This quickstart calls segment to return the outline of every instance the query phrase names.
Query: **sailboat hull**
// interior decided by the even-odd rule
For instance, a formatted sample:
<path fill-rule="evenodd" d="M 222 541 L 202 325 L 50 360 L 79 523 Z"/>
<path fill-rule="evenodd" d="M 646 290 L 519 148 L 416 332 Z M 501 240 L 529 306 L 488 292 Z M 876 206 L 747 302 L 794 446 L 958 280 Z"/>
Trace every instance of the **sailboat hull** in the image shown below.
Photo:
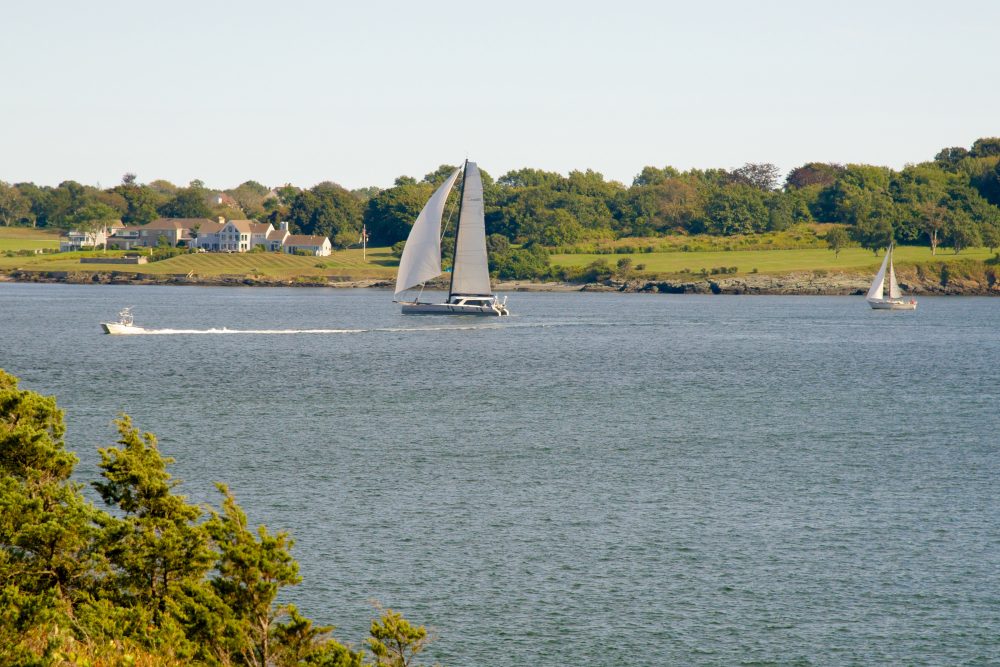
<path fill-rule="evenodd" d="M 402 314 L 435 315 L 465 315 L 488 316 L 503 316 L 509 314 L 506 308 L 498 303 L 490 305 L 452 304 L 438 304 L 411 302 L 401 302 Z"/>
<path fill-rule="evenodd" d="M 914 300 L 907 301 L 891 299 L 868 299 L 868 303 L 872 309 L 889 310 L 915 310 L 918 303 Z"/>

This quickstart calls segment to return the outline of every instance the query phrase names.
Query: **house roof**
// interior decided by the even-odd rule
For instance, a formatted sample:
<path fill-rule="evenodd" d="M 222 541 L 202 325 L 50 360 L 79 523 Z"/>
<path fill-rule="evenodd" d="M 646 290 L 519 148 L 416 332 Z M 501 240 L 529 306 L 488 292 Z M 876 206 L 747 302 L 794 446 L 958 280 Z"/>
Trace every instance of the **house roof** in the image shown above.
<path fill-rule="evenodd" d="M 270 240 L 282 240 L 289 235 L 288 231 L 283 229 L 272 229 L 268 231 L 266 238 Z"/>
<path fill-rule="evenodd" d="M 206 218 L 161 218 L 153 221 L 142 226 L 142 228 L 152 230 L 165 230 L 180 229 L 189 230 L 195 226 L 202 226 L 207 222 L 213 222 Z"/>
<path fill-rule="evenodd" d="M 251 225 L 252 233 L 259 234 L 267 234 L 272 228 L 271 223 L 265 223 L 255 222 L 251 221 Z"/>
<path fill-rule="evenodd" d="M 199 231 L 199 235 L 216 234 L 224 227 L 224 223 L 220 223 L 212 220 L 207 220 L 200 225 Z"/>
<path fill-rule="evenodd" d="M 233 225 L 239 232 L 244 233 L 252 233 L 253 227 L 256 223 L 250 220 L 228 220 L 227 223 Z"/>
<path fill-rule="evenodd" d="M 284 240 L 284 245 L 289 246 L 321 246 L 328 240 L 326 236 L 303 235 L 290 235 Z"/>

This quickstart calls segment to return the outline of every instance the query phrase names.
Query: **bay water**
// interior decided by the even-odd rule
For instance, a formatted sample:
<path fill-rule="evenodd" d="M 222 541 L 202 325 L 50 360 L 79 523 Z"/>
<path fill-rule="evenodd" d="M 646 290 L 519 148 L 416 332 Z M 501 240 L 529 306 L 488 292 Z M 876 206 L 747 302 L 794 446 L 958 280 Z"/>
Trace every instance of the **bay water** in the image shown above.
<path fill-rule="evenodd" d="M 112 419 L 123 411 L 157 437 L 183 492 L 193 501 L 218 504 L 215 481 L 228 483 L 253 522 L 292 533 L 304 582 L 285 596 L 309 617 L 337 626 L 336 637 L 360 645 L 377 601 L 436 631 L 429 659 L 453 666 L 837 664 L 1000 665 L 1000 298 L 923 298 L 916 313 L 872 312 L 860 297 L 745 297 L 551 293 L 510 295 L 511 318 L 403 317 L 386 290 L 41 285 L 0 283 L 0 367 L 20 377 L 24 388 L 56 395 L 68 421 L 67 444 L 81 458 L 76 477 L 89 482 L 97 477 L 97 448 L 115 442 Z M 105 336 L 97 324 L 133 304 L 138 325 L 187 332 L 153 336 Z"/>

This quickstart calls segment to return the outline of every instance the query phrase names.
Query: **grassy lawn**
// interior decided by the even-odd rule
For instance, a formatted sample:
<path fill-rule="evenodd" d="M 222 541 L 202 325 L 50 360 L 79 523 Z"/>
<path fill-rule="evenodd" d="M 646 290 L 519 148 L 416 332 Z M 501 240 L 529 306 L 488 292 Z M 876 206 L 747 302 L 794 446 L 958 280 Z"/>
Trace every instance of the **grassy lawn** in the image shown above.
<path fill-rule="evenodd" d="M 811 248 L 811 249 L 643 253 L 629 254 L 563 254 L 550 256 L 552 264 L 567 267 L 581 267 L 598 260 L 605 260 L 613 266 L 623 257 L 631 258 L 634 266 L 645 264 L 644 273 L 677 274 L 686 270 L 694 273 L 719 267 L 736 267 L 739 274 L 751 273 L 755 268 L 761 273 L 777 274 L 814 270 L 841 271 L 853 273 L 875 271 L 885 255 L 874 256 L 872 252 L 859 248 L 845 248 L 837 258 L 829 249 Z M 995 255 L 985 248 L 967 249 L 956 255 L 949 249 L 939 249 L 938 255 L 932 256 L 928 247 L 900 246 L 894 252 L 894 264 L 902 266 L 913 262 L 949 261 L 968 259 L 985 260 Z"/>
<path fill-rule="evenodd" d="M 18 228 L 0 227 L 0 253 L 10 251 L 45 249 L 59 249 L 59 234 L 53 232 L 28 228 Z"/>
<path fill-rule="evenodd" d="M 0 272 L 16 269 L 32 271 L 109 272 L 205 277 L 232 276 L 291 280 L 297 278 L 331 278 L 353 280 L 394 278 L 397 264 L 389 248 L 369 248 L 364 261 L 360 249 L 337 250 L 330 257 L 306 257 L 275 253 L 207 253 L 185 254 L 144 265 L 80 264 L 80 258 L 101 256 L 93 252 L 79 252 L 7 257 L 2 251 L 58 247 L 58 236 L 49 232 L 19 228 L 0 228 Z M 704 269 L 737 267 L 737 274 L 759 273 L 774 274 L 819 270 L 853 273 L 873 273 L 883 259 L 862 248 L 845 248 L 838 257 L 825 248 L 723 250 L 716 249 L 694 252 L 677 251 L 619 254 L 552 254 L 551 264 L 566 267 L 580 267 L 602 259 L 613 266 L 623 257 L 631 257 L 634 268 L 644 264 L 643 273 L 674 277 L 700 273 Z M 896 249 L 896 264 L 901 267 L 916 263 L 990 259 L 995 255 L 985 248 L 969 249 L 956 256 L 950 249 L 942 249 L 933 257 L 927 247 L 903 246 Z M 108 256 L 122 255 L 117 251 L 109 251 Z"/>
<path fill-rule="evenodd" d="M 392 278 L 395 274 L 396 261 L 387 247 L 368 250 L 366 262 L 362 258 L 362 251 L 358 249 L 335 251 L 330 257 L 308 257 L 274 253 L 208 253 L 186 254 L 143 265 L 93 264 L 80 264 L 81 257 L 97 257 L 101 253 L 85 252 L 60 253 L 53 255 L 22 257 L 0 257 L 0 270 L 20 269 L 31 271 L 61 271 L 138 273 L 159 275 L 230 276 L 257 276 L 278 279 L 291 279 L 297 277 L 333 277 L 353 279 L 380 278 Z M 121 255 L 121 252 L 110 251 L 109 256 Z"/>

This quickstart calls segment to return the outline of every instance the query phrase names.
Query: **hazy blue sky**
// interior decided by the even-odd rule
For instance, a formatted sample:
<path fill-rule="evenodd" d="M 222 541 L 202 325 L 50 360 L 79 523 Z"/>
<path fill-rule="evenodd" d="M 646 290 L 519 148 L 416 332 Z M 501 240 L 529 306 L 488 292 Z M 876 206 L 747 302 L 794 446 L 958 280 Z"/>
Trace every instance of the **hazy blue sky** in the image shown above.
<path fill-rule="evenodd" d="M 349 187 L 388 185 L 401 173 L 420 177 L 437 166 L 470 157 L 495 176 L 523 165 L 557 171 L 592 168 L 627 184 L 644 165 L 733 168 L 748 161 L 773 162 L 785 170 L 809 161 L 864 162 L 894 166 L 930 159 L 938 149 L 1000 134 L 1000 1 L 745 2 L 349 2 L 147 2 L 4 2 L 0 35 L 0 180 L 55 184 L 67 178 L 108 187 L 132 170 L 145 182 L 161 177 L 182 185 L 197 177 L 213 187 L 229 187 L 251 178 L 269 185 L 333 180 Z"/>

